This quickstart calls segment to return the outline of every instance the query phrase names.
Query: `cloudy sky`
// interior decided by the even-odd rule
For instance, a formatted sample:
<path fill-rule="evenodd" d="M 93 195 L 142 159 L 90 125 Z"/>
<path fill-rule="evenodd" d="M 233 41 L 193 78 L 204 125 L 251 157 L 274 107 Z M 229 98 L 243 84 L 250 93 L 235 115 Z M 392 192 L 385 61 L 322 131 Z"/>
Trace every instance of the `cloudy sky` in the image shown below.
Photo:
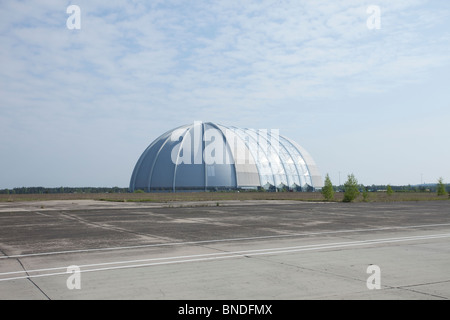
<path fill-rule="evenodd" d="M 0 188 L 31 186 L 111 186 L 127 187 L 136 161 L 148 145 L 161 134 L 172 128 L 196 121 L 211 121 L 229 125 L 259 129 L 275 129 L 296 141 L 311 153 L 323 174 L 329 173 L 335 185 L 352 172 L 362 184 L 416 184 L 422 182 L 436 182 L 439 176 L 450 182 L 450 23 L 450 2 L 442 0 L 372 0 L 314 1 L 290 0 L 162 1 L 12 0 L 0 2 Z M 80 29 L 68 29 L 66 7 L 74 4 L 80 8 Z M 372 5 L 380 7 L 380 29 L 368 28 L 374 15 L 366 10 Z"/>

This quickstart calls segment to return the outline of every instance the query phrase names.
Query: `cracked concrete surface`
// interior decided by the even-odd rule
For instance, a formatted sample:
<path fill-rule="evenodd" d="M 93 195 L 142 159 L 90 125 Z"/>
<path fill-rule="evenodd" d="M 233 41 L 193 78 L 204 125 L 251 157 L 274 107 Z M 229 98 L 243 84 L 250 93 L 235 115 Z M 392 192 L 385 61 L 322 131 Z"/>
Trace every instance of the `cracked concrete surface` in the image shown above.
<path fill-rule="evenodd" d="M 215 202 L 210 204 L 180 203 L 171 205 L 132 203 L 115 203 L 83 200 L 79 202 L 14 203 L 0 205 L 0 299 L 416 299 L 450 299 L 450 275 L 447 270 L 450 259 L 450 207 L 448 201 L 388 203 L 310 203 L 279 201 L 267 202 L 226 202 L 217 207 Z M 380 266 L 381 290 L 369 290 L 365 284 L 369 276 L 365 269 L 372 264 Z M 81 289 L 68 290 L 66 282 L 70 275 L 65 271 L 69 265 L 80 265 Z"/>

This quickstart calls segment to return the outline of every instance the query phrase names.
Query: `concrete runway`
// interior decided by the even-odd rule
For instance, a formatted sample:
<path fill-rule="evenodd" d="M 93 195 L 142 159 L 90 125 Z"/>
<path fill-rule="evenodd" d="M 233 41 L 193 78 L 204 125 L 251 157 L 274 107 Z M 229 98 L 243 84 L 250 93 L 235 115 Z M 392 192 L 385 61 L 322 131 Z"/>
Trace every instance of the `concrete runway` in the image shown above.
<path fill-rule="evenodd" d="M 233 201 L 165 204 L 147 203 L 118 203 L 84 200 L 11 203 L 0 203 L 0 299 L 160 299 L 164 300 L 243 299 L 249 300 L 352 299 L 450 299 L 450 201 L 378 203 L 316 203 L 289 201 Z M 78 269 L 67 269 L 75 265 Z M 368 267 L 377 269 L 371 272 Z"/>

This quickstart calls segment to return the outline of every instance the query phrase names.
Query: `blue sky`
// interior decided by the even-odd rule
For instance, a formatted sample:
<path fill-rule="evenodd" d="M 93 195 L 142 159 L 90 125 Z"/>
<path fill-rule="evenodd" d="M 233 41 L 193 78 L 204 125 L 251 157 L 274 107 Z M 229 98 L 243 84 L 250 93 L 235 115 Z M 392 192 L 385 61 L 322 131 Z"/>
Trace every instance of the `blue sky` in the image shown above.
<path fill-rule="evenodd" d="M 254 1 L 47 1 L 1 1 L 0 7 L 0 189 L 27 186 L 127 186 L 134 166 L 140 155 L 153 140 L 169 129 L 196 121 L 211 121 L 228 125 L 260 129 L 279 129 L 280 133 L 296 141 L 311 153 L 323 175 L 329 173 L 335 185 L 352 172 L 362 184 L 416 184 L 422 182 L 436 182 L 439 177 L 450 183 L 450 154 L 448 130 L 450 116 L 450 2 L 437 0 L 303 1 L 268 0 Z M 81 8 L 81 30 L 68 30 L 66 8 L 73 3 Z M 381 28 L 371 30 L 366 26 L 368 5 L 377 5 L 381 10 Z"/>

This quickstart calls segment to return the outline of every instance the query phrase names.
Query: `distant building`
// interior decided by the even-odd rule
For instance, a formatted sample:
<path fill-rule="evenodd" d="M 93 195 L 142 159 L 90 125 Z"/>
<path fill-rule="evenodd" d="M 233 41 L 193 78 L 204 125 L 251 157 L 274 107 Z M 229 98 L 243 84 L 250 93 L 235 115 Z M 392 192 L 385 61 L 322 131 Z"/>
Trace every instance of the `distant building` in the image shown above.
<path fill-rule="evenodd" d="M 135 166 L 130 182 L 130 191 L 141 190 L 148 192 L 214 191 L 224 190 L 255 189 L 263 189 L 267 191 L 287 190 L 292 191 L 311 191 L 322 188 L 323 181 L 314 161 L 307 151 L 293 141 L 278 134 L 278 130 L 258 130 L 229 127 L 209 122 L 194 122 L 194 124 L 185 125 L 166 132 L 150 144 L 140 157 Z"/>

